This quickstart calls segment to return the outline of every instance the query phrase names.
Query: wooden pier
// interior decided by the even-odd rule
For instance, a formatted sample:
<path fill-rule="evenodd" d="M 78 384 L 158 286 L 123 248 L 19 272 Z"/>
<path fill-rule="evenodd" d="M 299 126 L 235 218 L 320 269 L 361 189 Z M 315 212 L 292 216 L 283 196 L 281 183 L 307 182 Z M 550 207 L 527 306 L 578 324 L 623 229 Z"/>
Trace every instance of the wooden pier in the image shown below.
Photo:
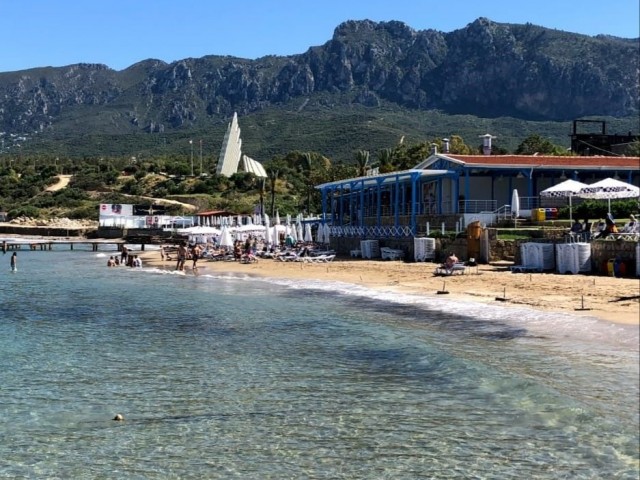
<path fill-rule="evenodd" d="M 90 240 L 82 239 L 37 239 L 15 238 L 2 240 L 2 252 L 18 250 L 43 251 L 52 251 L 53 247 L 59 245 L 68 246 L 70 250 L 74 250 L 74 246 L 79 247 L 90 246 L 92 251 L 98 251 L 100 246 L 109 245 L 116 246 L 118 251 L 122 251 L 122 246 L 126 243 L 131 243 L 120 239 L 117 240 L 113 239 L 98 240 L 94 239 Z M 140 250 L 144 251 L 145 244 L 141 244 Z"/>

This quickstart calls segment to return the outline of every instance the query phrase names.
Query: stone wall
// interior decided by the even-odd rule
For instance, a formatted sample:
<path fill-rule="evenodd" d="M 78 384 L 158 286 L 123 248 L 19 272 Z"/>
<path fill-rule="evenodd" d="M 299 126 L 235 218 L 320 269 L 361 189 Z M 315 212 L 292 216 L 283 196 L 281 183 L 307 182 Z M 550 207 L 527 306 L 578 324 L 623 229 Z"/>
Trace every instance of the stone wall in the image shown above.
<path fill-rule="evenodd" d="M 596 240 L 591 243 L 592 268 L 594 272 L 602 274 L 607 274 L 607 264 L 610 259 L 617 259 L 625 265 L 624 269 L 626 272 L 624 276 L 634 277 L 636 273 L 636 246 L 638 242 L 619 240 Z"/>

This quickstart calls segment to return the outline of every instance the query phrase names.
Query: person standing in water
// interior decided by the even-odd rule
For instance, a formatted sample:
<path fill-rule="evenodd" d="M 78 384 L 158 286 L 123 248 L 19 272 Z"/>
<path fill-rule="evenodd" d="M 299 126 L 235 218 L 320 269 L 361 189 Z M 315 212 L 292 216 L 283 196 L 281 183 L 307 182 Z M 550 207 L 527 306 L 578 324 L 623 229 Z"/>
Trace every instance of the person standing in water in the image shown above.
<path fill-rule="evenodd" d="M 14 252 L 12 256 L 11 257 L 10 263 L 11 267 L 11 271 L 17 271 L 17 252 Z"/>

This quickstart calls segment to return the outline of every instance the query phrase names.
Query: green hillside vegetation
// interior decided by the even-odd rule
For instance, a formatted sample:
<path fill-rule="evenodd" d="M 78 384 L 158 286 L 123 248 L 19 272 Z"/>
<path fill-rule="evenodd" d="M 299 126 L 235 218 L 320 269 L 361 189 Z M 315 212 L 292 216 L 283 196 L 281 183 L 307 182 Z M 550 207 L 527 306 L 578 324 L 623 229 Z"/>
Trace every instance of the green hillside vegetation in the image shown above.
<path fill-rule="evenodd" d="M 434 136 L 430 139 L 410 144 L 397 130 L 388 129 L 386 134 L 390 140 L 376 149 L 357 148 L 365 144 L 350 138 L 352 149 L 336 159 L 319 152 L 294 150 L 284 155 L 273 154 L 264 164 L 269 178 L 260 179 L 249 173 L 240 172 L 229 178 L 215 174 L 214 162 L 203 162 L 202 170 L 195 154 L 192 165 L 190 152 L 179 154 L 146 154 L 135 156 L 87 156 L 81 159 L 50 154 L 31 153 L 18 156 L 4 155 L 0 158 L 0 210 L 8 212 L 10 218 L 25 216 L 38 218 L 65 217 L 80 219 L 97 219 L 99 203 L 121 203 L 150 204 L 159 199 L 174 200 L 195 206 L 199 211 L 217 209 L 249 214 L 260 204 L 267 213 L 295 214 L 302 212 L 318 213 L 321 209 L 320 194 L 314 187 L 321 183 L 363 175 L 369 168 L 378 167 L 382 173 L 411 168 L 429 155 L 433 143 L 442 148 L 441 136 Z M 537 134 L 533 134 L 524 139 L 514 150 L 520 154 L 567 154 L 566 149 Z M 470 154 L 478 151 L 479 146 L 468 145 L 462 136 L 450 135 L 452 153 Z M 54 183 L 58 174 L 73 175 L 69 187 L 51 192 L 45 189 Z M 193 213 L 179 205 L 170 205 L 167 210 L 174 215 L 187 215 Z M 293 126 L 287 135 L 295 135 L 307 130 L 302 124 L 297 130 Z M 245 130 L 253 131 L 251 123 Z"/>
<path fill-rule="evenodd" d="M 449 115 L 436 111 L 409 110 L 387 102 L 378 108 L 369 108 L 349 102 L 349 98 L 345 96 L 337 104 L 334 96 L 317 94 L 305 100 L 297 98 L 289 103 L 239 117 L 244 153 L 261 162 L 292 151 L 310 151 L 319 152 L 335 161 L 351 162 L 354 151 L 362 149 L 375 151 L 395 145 L 403 138 L 406 143 L 419 143 L 428 139 L 448 137 L 455 134 L 461 136 L 469 146 L 479 147 L 481 142 L 478 136 L 489 133 L 497 137 L 493 144 L 502 151 L 514 152 L 522 141 L 534 133 L 565 149 L 570 146 L 571 122 L 529 121 L 509 117 L 493 118 L 481 118 L 470 115 Z M 189 140 L 193 140 L 194 160 L 199 166 L 200 156 L 199 140 L 202 140 L 203 163 L 211 167 L 217 159 L 228 123 L 197 125 L 192 128 L 164 133 L 150 133 L 134 130 L 111 132 L 112 112 L 101 117 L 100 107 L 88 107 L 87 122 L 72 115 L 67 121 L 73 123 L 74 135 L 57 136 L 56 131 L 70 131 L 63 119 L 55 131 L 46 131 L 30 138 L 19 147 L 19 154 L 49 155 L 76 159 L 102 157 L 121 157 L 154 158 L 158 156 L 191 156 Z M 607 122 L 608 132 L 637 132 L 639 128 L 637 117 L 621 118 L 597 117 Z M 5 153 L 17 154 L 15 147 Z M 91 129 L 86 125 L 98 125 Z"/>

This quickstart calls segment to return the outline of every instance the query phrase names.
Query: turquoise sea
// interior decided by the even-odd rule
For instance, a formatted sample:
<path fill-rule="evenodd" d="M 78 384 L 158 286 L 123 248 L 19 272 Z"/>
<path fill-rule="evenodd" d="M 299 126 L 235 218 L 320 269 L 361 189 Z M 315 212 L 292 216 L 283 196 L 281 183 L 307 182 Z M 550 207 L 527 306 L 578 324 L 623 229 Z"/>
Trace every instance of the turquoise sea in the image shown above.
<path fill-rule="evenodd" d="M 105 267 L 109 253 L 61 249 L 48 252 L 19 251 L 19 272 L 9 272 L 9 253 L 0 257 L 0 398 L 0 478 L 69 479 L 119 478 L 133 479 L 639 479 L 639 328 L 506 306 L 457 303 L 445 298 L 378 292 L 339 283 L 306 282 L 207 274 L 206 262 L 198 277 L 148 268 Z M 111 420 L 117 412 L 125 416 L 124 423 Z"/>

